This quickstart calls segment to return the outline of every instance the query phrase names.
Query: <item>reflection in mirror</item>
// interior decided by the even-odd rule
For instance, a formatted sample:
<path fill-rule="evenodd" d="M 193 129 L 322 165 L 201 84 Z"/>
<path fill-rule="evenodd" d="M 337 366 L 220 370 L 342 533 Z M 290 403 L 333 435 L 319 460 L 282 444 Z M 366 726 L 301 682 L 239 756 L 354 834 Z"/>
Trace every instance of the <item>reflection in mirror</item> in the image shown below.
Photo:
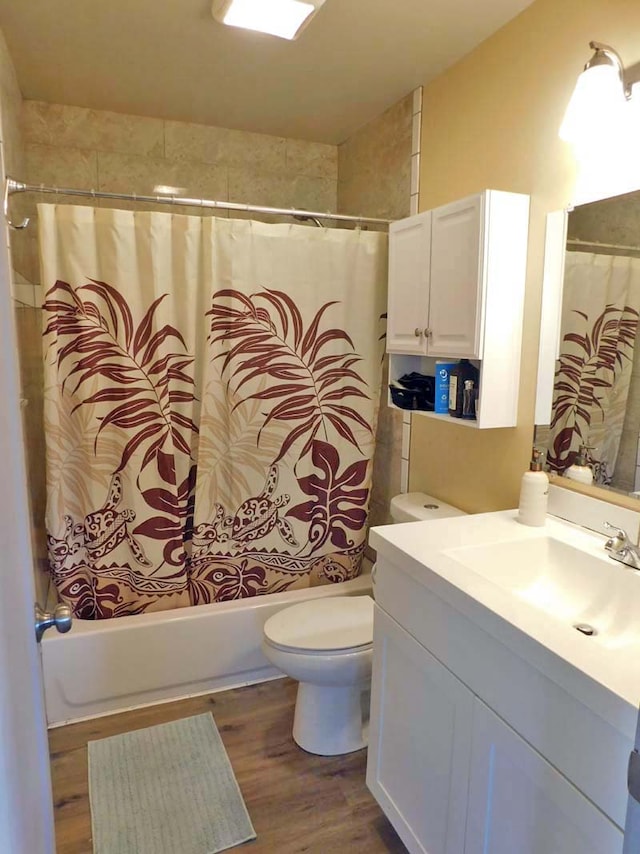
<path fill-rule="evenodd" d="M 580 446 L 588 446 L 588 461 L 594 484 L 607 485 L 624 492 L 640 492 L 640 348 L 638 332 L 640 312 L 640 191 L 576 207 L 568 216 L 559 358 L 556 363 L 551 424 L 548 428 L 536 427 L 536 445 L 546 448 L 549 471 L 584 480 L 585 470 L 576 471 L 575 465 L 584 462 L 579 456 Z"/>

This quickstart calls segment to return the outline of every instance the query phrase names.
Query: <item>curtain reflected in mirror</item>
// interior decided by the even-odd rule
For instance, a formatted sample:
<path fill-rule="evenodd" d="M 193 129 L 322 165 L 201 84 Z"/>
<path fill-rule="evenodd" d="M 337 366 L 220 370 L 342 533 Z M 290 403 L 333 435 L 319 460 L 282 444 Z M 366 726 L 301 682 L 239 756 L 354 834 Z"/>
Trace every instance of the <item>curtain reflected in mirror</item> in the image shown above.
<path fill-rule="evenodd" d="M 563 295 L 559 359 L 556 363 L 551 426 L 536 428 L 536 445 L 545 449 L 549 471 L 562 475 L 578 461 L 580 446 L 586 446 L 594 484 L 605 485 L 624 492 L 640 491 L 640 344 L 638 340 L 640 309 L 640 191 L 578 207 L 569 214 Z"/>

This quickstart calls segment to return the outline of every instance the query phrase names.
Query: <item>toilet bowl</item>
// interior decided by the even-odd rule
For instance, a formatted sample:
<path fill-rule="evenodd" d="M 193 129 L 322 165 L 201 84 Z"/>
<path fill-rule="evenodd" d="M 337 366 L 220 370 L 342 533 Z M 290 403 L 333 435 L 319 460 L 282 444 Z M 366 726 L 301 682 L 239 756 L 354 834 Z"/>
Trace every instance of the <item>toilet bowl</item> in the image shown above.
<path fill-rule="evenodd" d="M 279 669 L 299 682 L 294 718 L 293 737 L 298 745 L 309 752 L 321 755 L 336 755 L 357 751 L 366 745 L 366 733 L 363 724 L 362 694 L 367 688 L 371 673 L 373 626 L 373 600 L 368 596 L 342 596 L 302 603 L 286 608 L 269 618 L 265 623 L 262 649 L 266 657 Z"/>
<path fill-rule="evenodd" d="M 373 599 L 368 596 L 337 596 L 302 603 L 285 608 L 269 618 L 264 625 L 262 648 L 265 657 L 282 672 L 299 682 L 294 716 L 293 739 L 299 746 L 310 753 L 329 756 L 349 753 L 366 747 L 368 731 L 368 692 L 371 675 L 373 636 Z M 409 493 L 394 497 L 391 503 L 391 514 L 394 522 L 415 521 L 465 514 L 462 511 L 423 493 Z"/>

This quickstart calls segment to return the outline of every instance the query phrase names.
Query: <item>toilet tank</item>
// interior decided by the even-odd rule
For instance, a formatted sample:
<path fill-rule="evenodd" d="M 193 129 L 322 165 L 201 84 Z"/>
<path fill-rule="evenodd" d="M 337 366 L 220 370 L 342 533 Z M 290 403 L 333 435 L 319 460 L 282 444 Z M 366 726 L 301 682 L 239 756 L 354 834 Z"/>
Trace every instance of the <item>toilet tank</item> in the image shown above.
<path fill-rule="evenodd" d="M 413 492 L 398 495 L 392 498 L 390 508 L 391 516 L 394 522 L 404 522 L 435 519 L 466 515 L 465 512 L 430 495 L 420 492 Z"/>

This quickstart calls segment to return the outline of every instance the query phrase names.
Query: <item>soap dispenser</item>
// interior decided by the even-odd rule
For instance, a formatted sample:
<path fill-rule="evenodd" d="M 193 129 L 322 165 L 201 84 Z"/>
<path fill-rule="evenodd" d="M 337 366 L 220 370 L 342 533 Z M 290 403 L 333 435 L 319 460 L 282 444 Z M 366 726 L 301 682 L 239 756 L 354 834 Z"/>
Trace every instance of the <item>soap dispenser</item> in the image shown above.
<path fill-rule="evenodd" d="M 544 526 L 546 520 L 549 484 L 548 476 L 542 469 L 542 452 L 534 447 L 532 451 L 532 457 L 529 470 L 523 474 L 520 493 L 518 518 L 521 523 L 530 526 Z"/>
<path fill-rule="evenodd" d="M 564 476 L 572 480 L 585 484 L 591 484 L 593 481 L 593 471 L 589 464 L 589 453 L 590 447 L 585 445 L 580 445 L 578 453 L 573 464 L 564 472 Z"/>

